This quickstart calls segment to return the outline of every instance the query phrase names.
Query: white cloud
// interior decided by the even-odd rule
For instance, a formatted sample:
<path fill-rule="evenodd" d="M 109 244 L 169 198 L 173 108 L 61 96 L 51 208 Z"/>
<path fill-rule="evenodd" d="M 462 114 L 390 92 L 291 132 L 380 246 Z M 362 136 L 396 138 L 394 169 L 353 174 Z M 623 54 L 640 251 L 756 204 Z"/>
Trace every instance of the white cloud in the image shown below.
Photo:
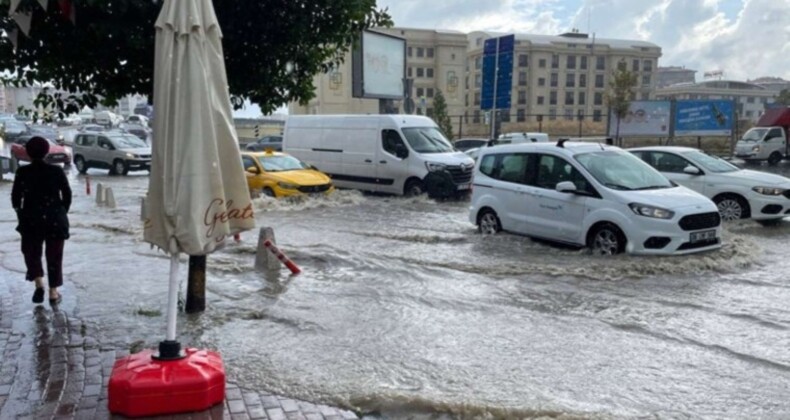
<path fill-rule="evenodd" d="M 587 31 L 589 21 L 591 30 L 599 37 L 647 40 L 662 47 L 661 65 L 681 65 L 698 70 L 700 75 L 709 70 L 724 70 L 726 78 L 741 80 L 763 76 L 778 76 L 790 80 L 790 5 L 787 0 L 656 0 L 652 2 L 628 0 L 492 0 L 487 2 L 460 0 L 447 0 L 439 2 L 425 2 L 421 0 L 379 0 L 380 7 L 389 7 L 397 26 L 439 29 L 452 29 L 468 32 L 479 30 L 509 31 L 542 34 L 557 34 L 574 27 Z"/>

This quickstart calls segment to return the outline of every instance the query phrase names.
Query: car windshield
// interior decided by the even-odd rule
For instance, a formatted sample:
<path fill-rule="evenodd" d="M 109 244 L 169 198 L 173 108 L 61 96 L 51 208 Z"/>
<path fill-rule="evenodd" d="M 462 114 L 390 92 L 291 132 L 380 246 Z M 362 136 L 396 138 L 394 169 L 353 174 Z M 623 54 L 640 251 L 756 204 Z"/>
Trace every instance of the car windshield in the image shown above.
<path fill-rule="evenodd" d="M 682 155 L 703 167 L 706 170 L 710 172 L 719 173 L 734 172 L 740 170 L 738 167 L 718 157 L 696 150 L 682 153 Z"/>
<path fill-rule="evenodd" d="M 416 127 L 414 128 L 403 128 L 402 131 L 412 149 L 418 153 L 430 154 L 431 153 L 443 153 L 452 152 L 453 148 L 450 143 L 438 129 L 434 127 Z"/>
<path fill-rule="evenodd" d="M 628 152 L 614 150 L 578 154 L 574 158 L 599 182 L 606 187 L 617 190 L 641 190 L 671 188 L 673 187 L 669 180 L 647 164 Z"/>
<path fill-rule="evenodd" d="M 3 122 L 5 125 L 6 130 L 17 131 L 25 131 L 26 127 L 24 123 L 21 123 L 14 120 L 7 120 Z"/>
<path fill-rule="evenodd" d="M 145 148 L 148 147 L 142 140 L 135 136 L 131 135 L 118 135 L 109 137 L 113 142 L 119 149 Z"/>
<path fill-rule="evenodd" d="M 306 169 L 310 167 L 294 157 L 285 155 L 275 155 L 273 156 L 261 156 L 257 158 L 266 172 L 279 172 Z"/>
<path fill-rule="evenodd" d="M 48 127 L 30 127 L 30 132 L 35 135 L 37 135 L 55 137 L 57 136 L 57 132 L 55 130 Z"/>
<path fill-rule="evenodd" d="M 742 139 L 744 141 L 749 141 L 754 142 L 761 141 L 765 135 L 768 129 L 749 129 L 744 135 Z"/>

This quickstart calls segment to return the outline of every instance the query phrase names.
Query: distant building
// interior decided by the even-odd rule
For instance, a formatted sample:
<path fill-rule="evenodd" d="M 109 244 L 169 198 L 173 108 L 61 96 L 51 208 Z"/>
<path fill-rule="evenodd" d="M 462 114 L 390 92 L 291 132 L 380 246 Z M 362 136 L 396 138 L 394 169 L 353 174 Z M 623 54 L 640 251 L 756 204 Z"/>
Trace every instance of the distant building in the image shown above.
<path fill-rule="evenodd" d="M 4 85 L 0 85 L 0 113 L 7 113 L 8 111 L 8 106 L 6 102 L 5 87 Z"/>
<path fill-rule="evenodd" d="M 659 67 L 657 75 L 658 77 L 657 88 L 661 88 L 675 84 L 682 83 L 694 83 L 696 80 L 695 75 L 697 71 L 676 66 L 670 66 L 668 67 Z"/>
<path fill-rule="evenodd" d="M 756 121 L 762 114 L 766 105 L 774 102 L 776 92 L 756 84 L 738 81 L 719 80 L 694 83 L 677 84 L 657 89 L 656 99 L 730 99 L 735 101 L 739 118 Z"/>
<path fill-rule="evenodd" d="M 760 86 L 761 86 L 767 89 L 778 93 L 785 89 L 790 89 L 790 81 L 777 77 L 761 77 L 747 82 Z"/>
<path fill-rule="evenodd" d="M 134 95 L 129 95 L 125 96 L 119 100 L 117 109 L 117 113 L 123 117 L 127 117 L 135 114 L 135 109 L 138 105 L 143 104 L 147 104 L 149 98 L 145 95 L 141 95 L 138 94 Z"/>

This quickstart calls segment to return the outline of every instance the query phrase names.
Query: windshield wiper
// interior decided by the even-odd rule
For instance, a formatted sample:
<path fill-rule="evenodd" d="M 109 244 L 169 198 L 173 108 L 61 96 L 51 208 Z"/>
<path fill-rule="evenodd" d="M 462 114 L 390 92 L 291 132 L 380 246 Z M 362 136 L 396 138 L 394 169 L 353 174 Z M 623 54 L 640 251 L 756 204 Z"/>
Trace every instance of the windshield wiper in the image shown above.
<path fill-rule="evenodd" d="M 611 183 L 604 183 L 604 186 L 614 189 L 623 190 L 632 190 L 632 188 L 623 185 Z"/>

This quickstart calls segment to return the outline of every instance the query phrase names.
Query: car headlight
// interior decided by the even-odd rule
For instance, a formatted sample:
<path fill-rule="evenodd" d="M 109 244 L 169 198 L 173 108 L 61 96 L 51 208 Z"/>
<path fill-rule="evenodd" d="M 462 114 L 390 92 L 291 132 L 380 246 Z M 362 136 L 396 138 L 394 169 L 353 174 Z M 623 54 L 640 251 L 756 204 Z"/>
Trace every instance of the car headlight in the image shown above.
<path fill-rule="evenodd" d="M 426 162 L 425 164 L 428 171 L 430 172 L 434 172 L 441 171 L 445 170 L 447 166 L 445 164 L 433 162 Z"/>
<path fill-rule="evenodd" d="M 298 185 L 282 182 L 278 182 L 278 186 L 283 189 L 288 190 L 294 190 L 298 189 Z"/>
<path fill-rule="evenodd" d="M 137 156 L 135 154 L 131 153 L 126 153 L 126 157 L 131 158 L 136 158 Z"/>
<path fill-rule="evenodd" d="M 760 151 L 760 147 L 759 145 L 755 145 L 754 147 L 753 145 L 752 152 L 758 152 Z"/>
<path fill-rule="evenodd" d="M 638 203 L 632 203 L 628 205 L 635 214 L 647 217 L 662 219 L 670 219 L 674 216 L 674 212 L 666 209 Z"/>
<path fill-rule="evenodd" d="M 752 190 L 760 194 L 772 196 L 776 196 L 781 195 L 785 192 L 785 190 L 780 188 L 768 187 L 756 186 L 758 187 L 753 187 Z"/>

